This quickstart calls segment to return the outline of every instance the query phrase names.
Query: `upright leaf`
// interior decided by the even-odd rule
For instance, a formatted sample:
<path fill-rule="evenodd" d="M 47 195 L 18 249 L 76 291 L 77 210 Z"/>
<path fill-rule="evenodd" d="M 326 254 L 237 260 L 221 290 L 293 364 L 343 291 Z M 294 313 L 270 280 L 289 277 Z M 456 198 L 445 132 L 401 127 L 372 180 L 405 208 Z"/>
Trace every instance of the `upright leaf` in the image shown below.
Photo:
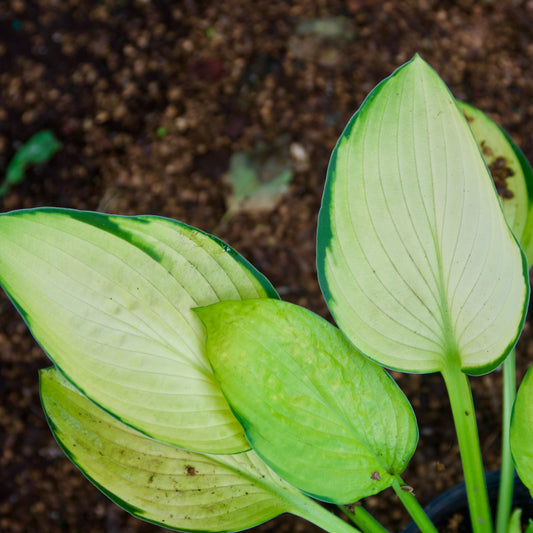
<path fill-rule="evenodd" d="M 533 264 L 533 170 L 524 155 L 505 131 L 480 110 L 463 102 L 458 102 L 459 106 L 465 115 L 492 175 L 506 219 L 513 232 L 519 241 L 527 256 L 529 265 Z"/>
<path fill-rule="evenodd" d="M 517 472 L 521 480 L 529 489 L 533 498 L 533 367 L 528 371 L 519 388 L 514 406 L 510 431 L 510 439 L 511 449 Z"/>
<path fill-rule="evenodd" d="M 402 472 L 415 450 L 417 439 L 416 422 L 410 405 L 395 383 L 382 368 L 368 360 L 355 350 L 338 329 L 311 312 L 289 303 L 267 299 L 238 302 L 223 302 L 195 310 L 207 327 L 207 353 L 221 387 L 235 413 L 244 426 L 248 438 L 254 449 L 274 471 L 296 487 L 317 498 L 336 503 L 348 503 L 381 491 L 391 485 L 394 475 Z"/>
<path fill-rule="evenodd" d="M 231 455 L 208 455 L 190 452 L 158 442 L 130 428 L 98 407 L 67 381 L 57 369 L 41 370 L 41 396 L 44 409 L 55 437 L 65 452 L 90 480 L 118 505 L 135 516 L 168 528 L 184 531 L 235 531 L 251 527 L 294 508 L 292 500 L 301 498 L 297 491 L 279 478 L 253 452 Z"/>
<path fill-rule="evenodd" d="M 91 399 L 126 423 L 159 440 L 190 449 L 215 453 L 232 453 L 250 449 L 242 429 L 232 414 L 215 380 L 205 354 L 204 329 L 190 308 L 227 299 L 277 297 L 268 281 L 227 245 L 195 229 L 171 220 L 149 216 L 132 218 L 69 210 L 37 209 L 0 214 L 0 282 L 24 318 L 34 336 L 61 371 Z"/>
<path fill-rule="evenodd" d="M 480 374 L 489 371 L 500 363 L 514 344 L 523 326 L 529 293 L 526 261 L 506 223 L 487 169 L 473 135 L 453 97 L 435 72 L 420 57 L 416 56 L 374 90 L 348 124 L 332 155 L 318 226 L 318 268 L 321 287 L 333 316 L 343 331 L 361 352 L 387 366 L 405 371 L 431 372 L 459 366 L 465 373 Z"/>

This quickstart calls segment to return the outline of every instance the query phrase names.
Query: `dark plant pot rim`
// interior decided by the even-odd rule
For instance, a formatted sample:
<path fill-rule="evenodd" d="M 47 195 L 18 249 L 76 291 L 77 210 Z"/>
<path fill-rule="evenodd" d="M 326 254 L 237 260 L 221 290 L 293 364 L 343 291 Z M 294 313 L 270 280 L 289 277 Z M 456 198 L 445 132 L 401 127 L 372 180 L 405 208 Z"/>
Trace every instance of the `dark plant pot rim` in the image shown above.
<path fill-rule="evenodd" d="M 466 489 L 464 482 L 449 489 L 440 495 L 423 509 L 439 530 L 439 524 L 444 526 L 453 515 L 458 514 L 465 516 L 465 525 L 461 531 L 471 531 Z M 528 489 L 523 484 L 515 473 L 514 483 L 513 500 L 512 509 L 519 508 L 523 509 L 522 517 L 522 521 L 526 523 L 528 518 L 533 518 L 533 500 Z M 498 495 L 500 474 L 499 470 L 486 473 L 486 478 L 488 494 L 493 514 L 493 521 Z M 401 533 L 418 533 L 420 530 L 412 520 Z"/>

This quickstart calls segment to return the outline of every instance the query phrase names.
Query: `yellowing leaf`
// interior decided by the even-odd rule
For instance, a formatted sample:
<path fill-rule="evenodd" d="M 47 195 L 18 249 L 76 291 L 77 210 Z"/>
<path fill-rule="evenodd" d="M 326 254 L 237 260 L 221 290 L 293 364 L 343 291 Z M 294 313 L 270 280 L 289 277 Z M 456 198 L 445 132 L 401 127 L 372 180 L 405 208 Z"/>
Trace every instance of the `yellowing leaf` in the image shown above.
<path fill-rule="evenodd" d="M 41 371 L 41 399 L 53 433 L 64 451 L 89 479 L 117 504 L 135 516 L 168 528 L 184 531 L 235 531 L 251 527 L 284 512 L 291 511 L 294 506 L 291 500 L 303 498 L 300 494 L 277 476 L 252 452 L 230 455 L 209 455 L 190 452 L 158 442 L 130 428 L 99 408 L 68 382 L 56 368 Z"/>
<path fill-rule="evenodd" d="M 159 217 L 124 217 L 61 209 L 37 209 L 0 214 L 0 282 L 24 318 L 34 336 L 53 361 L 88 397 L 126 423 L 152 437 L 184 448 L 212 453 L 233 453 L 250 449 L 242 428 L 231 412 L 214 378 L 205 354 L 205 334 L 201 324 L 190 308 L 229 299 L 276 297 L 276 293 L 266 279 L 229 246 L 206 234 L 183 224 Z"/>

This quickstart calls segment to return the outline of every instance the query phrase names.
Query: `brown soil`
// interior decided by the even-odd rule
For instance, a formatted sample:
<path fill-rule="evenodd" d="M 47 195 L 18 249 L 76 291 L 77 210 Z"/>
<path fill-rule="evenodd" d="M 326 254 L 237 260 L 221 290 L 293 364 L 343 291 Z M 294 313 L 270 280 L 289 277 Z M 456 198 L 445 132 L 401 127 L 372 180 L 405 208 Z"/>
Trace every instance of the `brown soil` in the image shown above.
<path fill-rule="evenodd" d="M 217 234 L 242 253 L 273 282 L 283 298 L 328 316 L 316 279 L 314 242 L 316 221 L 329 155 L 345 123 L 374 85 L 417 52 L 433 65 L 456 96 L 486 111 L 508 131 L 532 161 L 533 77 L 533 2 L 510 0 L 491 1 L 381 0 L 209 1 L 189 0 L 0 0 L 0 176 L 19 145 L 36 132 L 49 127 L 65 145 L 49 163 L 29 170 L 25 180 L 0 201 L 2 210 L 49 205 L 113 212 L 126 215 L 148 213 L 172 217 Z M 158 528 L 133 518 L 108 501 L 60 452 L 48 429 L 39 403 L 37 369 L 50 365 L 6 297 L 0 300 L 0 532 L 156 532 Z M 416 410 L 420 428 L 420 446 L 404 477 L 423 504 L 462 479 L 445 389 L 439 376 L 395 375 Z M 296 173 L 288 191 L 272 210 L 238 213 L 224 223 L 228 189 L 222 178 L 233 152 L 249 150 L 260 142 L 273 143 L 285 134 Z M 500 372 L 472 380 L 483 449 L 488 471 L 499 467 Z M 409 520 L 390 491 L 364 502 L 368 509 L 395 531 Z M 299 23 L 316 18 L 346 16 L 344 35 L 326 38 L 303 32 Z M 256 531 L 318 531 L 302 520 L 280 517 Z M 520 378 L 533 357 L 530 325 L 526 324 L 518 355 Z"/>

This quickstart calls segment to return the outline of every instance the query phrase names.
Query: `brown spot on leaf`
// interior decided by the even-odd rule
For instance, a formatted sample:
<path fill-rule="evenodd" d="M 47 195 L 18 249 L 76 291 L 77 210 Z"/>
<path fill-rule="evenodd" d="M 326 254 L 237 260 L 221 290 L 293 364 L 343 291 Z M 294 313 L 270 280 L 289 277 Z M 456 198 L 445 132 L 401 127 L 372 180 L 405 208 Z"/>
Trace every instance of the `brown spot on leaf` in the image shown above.
<path fill-rule="evenodd" d="M 188 465 L 185 467 L 186 469 L 187 476 L 194 476 L 197 474 L 196 469 L 192 466 Z"/>
<path fill-rule="evenodd" d="M 380 472 L 374 471 L 373 473 L 372 471 L 371 478 L 373 480 L 378 481 L 382 478 L 381 477 L 379 473 Z"/>
<path fill-rule="evenodd" d="M 511 190 L 508 190 L 507 179 L 514 175 L 514 171 L 508 166 L 508 162 L 505 157 L 499 156 L 488 166 L 491 173 L 498 194 L 503 198 L 508 199 L 513 197 L 514 195 Z"/>
<path fill-rule="evenodd" d="M 480 145 L 483 155 L 489 157 L 493 156 L 493 152 L 491 148 L 487 145 L 485 141 L 482 141 Z"/>

